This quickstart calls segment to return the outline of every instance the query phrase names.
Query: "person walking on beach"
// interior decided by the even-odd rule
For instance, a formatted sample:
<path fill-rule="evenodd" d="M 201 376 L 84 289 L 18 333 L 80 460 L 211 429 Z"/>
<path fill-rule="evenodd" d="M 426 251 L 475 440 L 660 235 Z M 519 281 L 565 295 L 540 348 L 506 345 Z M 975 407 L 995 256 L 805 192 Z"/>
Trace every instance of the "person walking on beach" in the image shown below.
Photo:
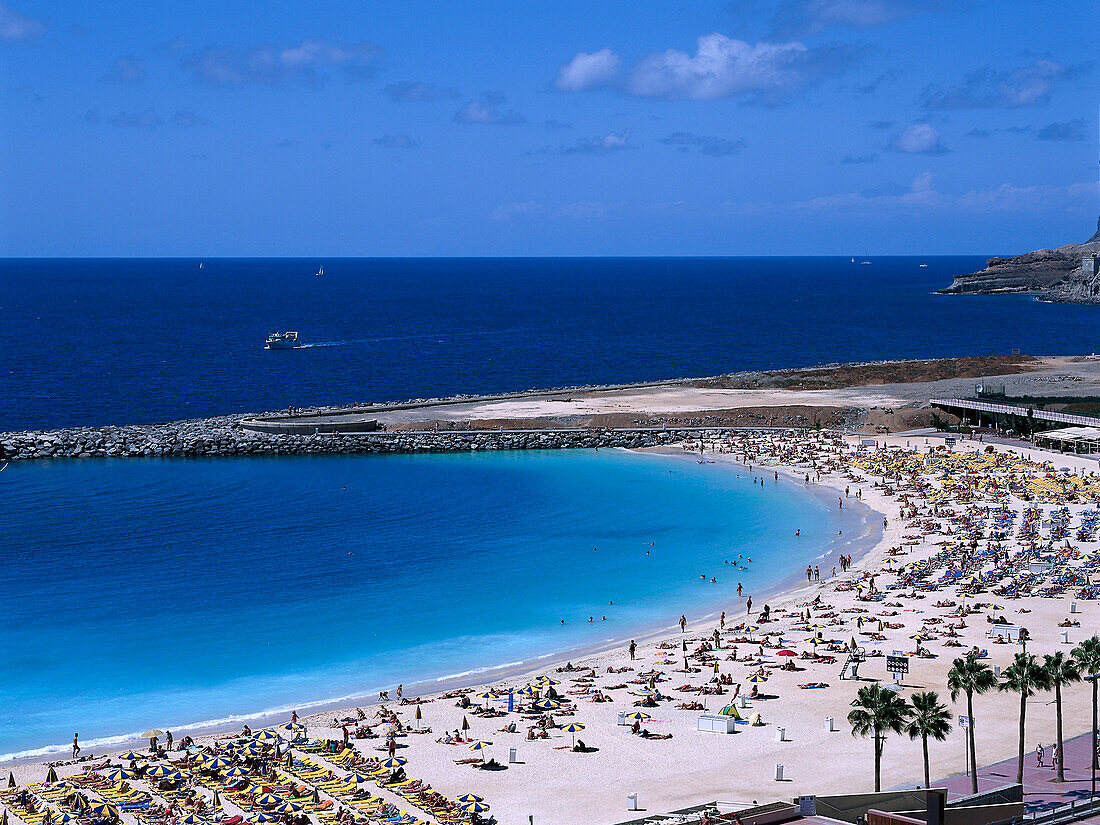
<path fill-rule="evenodd" d="M 1053 743 L 1051 750 L 1051 757 L 1052 755 L 1051 766 L 1051 770 L 1057 770 L 1059 760 L 1061 756 L 1057 743 Z"/>
<path fill-rule="evenodd" d="M 752 603 L 752 599 L 750 595 L 747 600 L 747 613 L 751 613 Z"/>
<path fill-rule="evenodd" d="M 636 642 L 632 639 L 629 644 L 628 649 L 630 660 L 635 660 L 636 654 Z"/>
<path fill-rule="evenodd" d="M 682 614 L 679 621 L 682 633 L 686 632 L 686 616 Z"/>
<path fill-rule="evenodd" d="M 724 630 L 726 615 L 725 611 L 722 611 L 720 618 L 720 629 Z"/>
<path fill-rule="evenodd" d="M 173 741 L 173 737 L 172 733 L 169 729 L 166 733 L 166 750 L 170 751 L 172 749 Z"/>
<path fill-rule="evenodd" d="M 81 749 L 78 743 L 78 733 L 74 733 L 73 741 L 72 746 L 72 757 L 75 761 Z"/>
<path fill-rule="evenodd" d="M 814 568 L 813 573 L 815 582 L 820 580 L 820 574 L 818 566 L 815 565 Z"/>
<path fill-rule="evenodd" d="M 739 582 L 737 586 L 737 592 L 738 598 L 741 598 L 742 594 L 742 584 Z"/>
<path fill-rule="evenodd" d="M 812 577 L 812 569 L 810 565 L 808 565 L 806 569 L 807 582 L 809 583 L 811 581 Z"/>

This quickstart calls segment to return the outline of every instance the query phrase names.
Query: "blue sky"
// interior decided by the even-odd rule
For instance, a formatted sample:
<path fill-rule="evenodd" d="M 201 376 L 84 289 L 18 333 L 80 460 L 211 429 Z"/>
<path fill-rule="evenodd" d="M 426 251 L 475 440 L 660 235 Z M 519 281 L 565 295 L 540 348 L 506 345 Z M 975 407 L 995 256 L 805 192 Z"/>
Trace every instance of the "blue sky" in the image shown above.
<path fill-rule="evenodd" d="M 631 2 L 290 2 L 86 3 L 0 0 L 0 256 L 459 255 L 677 255 L 1007 253 L 1083 240 L 1094 231 L 1100 200 L 1097 183 L 1098 51 L 1100 5 L 1090 0 L 695 0 Z"/>

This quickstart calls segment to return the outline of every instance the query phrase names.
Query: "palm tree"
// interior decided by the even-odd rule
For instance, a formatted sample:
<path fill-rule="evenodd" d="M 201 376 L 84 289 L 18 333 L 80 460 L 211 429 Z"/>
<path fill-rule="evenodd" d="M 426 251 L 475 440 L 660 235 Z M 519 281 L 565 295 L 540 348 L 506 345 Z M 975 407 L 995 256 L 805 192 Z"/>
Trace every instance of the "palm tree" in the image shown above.
<path fill-rule="evenodd" d="M 866 737 L 870 735 L 874 737 L 875 791 L 881 791 L 881 758 L 887 732 L 901 733 L 910 712 L 908 704 L 894 693 L 883 689 L 877 683 L 859 688 L 853 710 L 849 712 L 847 718 L 852 727 L 853 736 Z"/>
<path fill-rule="evenodd" d="M 1047 675 L 1035 656 L 1031 654 L 1017 653 L 1011 665 L 1002 672 L 1002 681 L 998 686 L 999 690 L 1005 692 L 1015 692 L 1020 694 L 1020 708 L 1018 750 L 1017 783 L 1022 785 L 1025 741 L 1026 700 L 1038 691 L 1048 689 Z"/>
<path fill-rule="evenodd" d="M 911 699 L 910 717 L 905 727 L 905 731 L 913 741 L 918 738 L 922 740 L 924 767 L 924 781 L 926 789 L 930 787 L 930 773 L 928 747 L 929 737 L 943 742 L 951 732 L 950 722 L 953 717 L 946 705 L 940 703 L 938 694 L 933 691 L 915 693 Z"/>
<path fill-rule="evenodd" d="M 971 761 L 972 793 L 977 793 L 977 764 L 975 744 L 975 719 L 973 709 L 973 697 L 987 692 L 996 686 L 996 676 L 990 667 L 971 653 L 964 657 L 954 659 L 952 666 L 947 675 L 947 683 L 952 701 L 956 701 L 960 693 L 965 694 L 967 702 L 967 711 L 969 723 L 967 732 Z"/>
<path fill-rule="evenodd" d="M 1098 706 L 1097 681 L 1096 675 L 1100 672 L 1100 636 L 1095 635 L 1090 638 L 1084 640 L 1072 651 L 1072 655 L 1077 663 L 1082 674 L 1088 674 L 1092 683 L 1092 728 L 1093 732 L 1092 747 L 1092 767 L 1094 771 L 1099 767 L 1097 753 L 1097 714 Z"/>
<path fill-rule="evenodd" d="M 1058 752 L 1056 781 L 1065 782 L 1064 773 L 1062 694 L 1061 690 L 1062 686 L 1081 680 L 1080 666 L 1075 659 L 1061 651 L 1057 651 L 1053 654 L 1044 655 L 1043 666 L 1046 676 L 1048 687 L 1053 687 L 1055 692 L 1057 748 Z"/>

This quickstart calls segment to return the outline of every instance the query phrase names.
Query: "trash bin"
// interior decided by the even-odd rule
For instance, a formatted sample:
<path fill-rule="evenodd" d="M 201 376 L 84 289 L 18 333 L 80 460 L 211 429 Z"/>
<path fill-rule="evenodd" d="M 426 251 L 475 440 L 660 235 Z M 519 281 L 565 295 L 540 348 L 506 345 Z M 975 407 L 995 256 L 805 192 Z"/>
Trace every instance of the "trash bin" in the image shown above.
<path fill-rule="evenodd" d="M 517 752 L 515 747 L 509 747 L 509 764 L 517 764 Z"/>
<path fill-rule="evenodd" d="M 631 793 L 627 795 L 627 810 L 631 811 L 635 811 L 639 810 L 638 805 L 638 793 Z"/>
<path fill-rule="evenodd" d="M 784 767 L 782 763 L 776 763 L 775 768 L 775 781 L 783 781 L 784 777 Z"/>
<path fill-rule="evenodd" d="M 785 741 L 785 727 L 777 726 L 776 729 L 776 741 L 781 742 Z"/>
<path fill-rule="evenodd" d="M 1071 614 L 1075 614 L 1078 612 L 1077 607 L 1077 602 L 1075 601 L 1071 601 L 1070 608 L 1070 612 Z"/>
<path fill-rule="evenodd" d="M 835 731 L 834 717 L 830 716 L 825 716 L 825 730 L 831 732 Z"/>
<path fill-rule="evenodd" d="M 995 664 L 993 668 L 995 677 L 1000 678 L 1001 674 L 1001 665 Z"/>
<path fill-rule="evenodd" d="M 618 711 L 617 716 L 617 724 L 622 726 L 627 724 L 626 719 L 626 711 Z"/>
<path fill-rule="evenodd" d="M 744 709 L 748 707 L 747 702 L 747 697 L 744 695 L 739 696 L 740 708 Z"/>
<path fill-rule="evenodd" d="M 1068 635 L 1068 630 L 1064 630 L 1060 632 L 1061 642 L 1063 644 L 1069 644 Z"/>

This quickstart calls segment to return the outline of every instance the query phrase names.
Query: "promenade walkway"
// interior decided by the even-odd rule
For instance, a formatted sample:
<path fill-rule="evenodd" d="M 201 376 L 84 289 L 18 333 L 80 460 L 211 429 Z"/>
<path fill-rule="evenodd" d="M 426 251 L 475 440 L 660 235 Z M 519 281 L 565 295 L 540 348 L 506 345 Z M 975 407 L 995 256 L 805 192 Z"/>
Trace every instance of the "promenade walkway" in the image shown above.
<path fill-rule="evenodd" d="M 1079 803 L 1089 799 L 1091 786 L 1090 762 L 1091 732 L 1065 741 L 1065 783 L 1055 782 L 1055 772 L 1050 766 L 1050 743 L 1043 743 L 1046 749 L 1045 766 L 1039 769 L 1032 742 L 1025 753 L 1023 786 L 1025 807 L 1028 814 L 1040 814 L 1075 801 Z M 1016 782 L 1017 760 L 1013 758 L 978 768 L 978 787 L 979 793 Z M 965 773 L 961 773 L 933 783 L 933 787 L 948 788 L 948 801 L 969 795 L 971 790 L 970 777 Z M 1087 822 L 1100 822 L 1100 816 L 1093 816 Z"/>

